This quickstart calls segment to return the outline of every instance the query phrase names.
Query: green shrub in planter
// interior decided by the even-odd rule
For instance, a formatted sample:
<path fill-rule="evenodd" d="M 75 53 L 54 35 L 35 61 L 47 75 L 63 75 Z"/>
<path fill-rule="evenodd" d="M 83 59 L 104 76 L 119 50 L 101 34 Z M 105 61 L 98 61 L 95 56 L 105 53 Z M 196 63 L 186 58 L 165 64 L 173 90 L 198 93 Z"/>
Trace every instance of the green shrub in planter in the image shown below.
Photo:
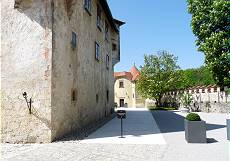
<path fill-rule="evenodd" d="M 194 113 L 189 113 L 184 120 L 185 130 L 185 138 L 188 143 L 205 143 L 207 142 L 206 135 L 206 125 L 205 121 L 201 120 L 200 116 L 198 114 Z"/>
<path fill-rule="evenodd" d="M 186 120 L 191 121 L 201 121 L 201 119 L 199 115 L 195 113 L 191 113 L 186 116 Z"/>

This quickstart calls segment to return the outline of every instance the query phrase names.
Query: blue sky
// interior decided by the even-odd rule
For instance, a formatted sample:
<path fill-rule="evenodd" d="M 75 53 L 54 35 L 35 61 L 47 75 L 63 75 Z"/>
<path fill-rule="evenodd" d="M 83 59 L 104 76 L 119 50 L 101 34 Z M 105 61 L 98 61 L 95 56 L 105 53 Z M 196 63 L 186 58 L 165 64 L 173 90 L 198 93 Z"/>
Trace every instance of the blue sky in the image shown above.
<path fill-rule="evenodd" d="M 122 71 L 129 70 L 134 63 L 134 61 L 137 67 L 143 64 L 143 54 L 154 54 L 160 50 L 166 50 L 178 57 L 178 62 L 179 66 L 183 69 L 200 67 L 204 62 L 204 57 L 203 53 L 199 53 L 195 44 L 195 37 L 192 32 L 190 25 L 191 15 L 188 14 L 186 0 L 179 0 L 175 1 L 169 0 L 144 0 L 140 1 L 124 0 L 108 0 L 109 5 L 113 15 L 113 17 L 126 22 L 126 23 L 121 29 L 121 61 L 115 67 L 115 71 Z"/>

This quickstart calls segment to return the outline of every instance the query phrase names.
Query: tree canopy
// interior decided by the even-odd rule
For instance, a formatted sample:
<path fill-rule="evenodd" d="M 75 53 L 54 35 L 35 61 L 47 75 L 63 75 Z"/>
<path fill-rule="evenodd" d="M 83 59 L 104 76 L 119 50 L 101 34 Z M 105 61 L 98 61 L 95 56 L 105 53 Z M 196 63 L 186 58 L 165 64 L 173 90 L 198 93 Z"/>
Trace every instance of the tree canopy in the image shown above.
<path fill-rule="evenodd" d="M 176 89 L 178 85 L 182 79 L 182 77 L 179 66 L 177 64 L 177 57 L 174 56 L 166 51 L 161 51 L 156 55 L 145 55 L 144 58 L 144 65 L 142 66 L 140 71 L 141 73 L 140 77 L 137 82 L 137 87 L 140 94 L 145 98 L 154 98 L 156 101 L 157 106 L 161 106 L 161 99 L 164 93 L 168 91 Z"/>
<path fill-rule="evenodd" d="M 213 80 L 212 74 L 207 67 L 203 66 L 199 68 L 189 69 L 187 69 L 182 71 L 183 75 L 183 85 L 182 85 L 178 88 L 182 88 L 185 89 L 190 87 L 199 86 L 203 86 L 214 85 L 215 83 L 214 78 Z"/>
<path fill-rule="evenodd" d="M 222 87 L 226 85 L 230 86 L 230 39 L 229 40 L 230 34 L 230 0 L 188 0 L 188 10 L 192 17 L 191 25 L 193 33 L 197 36 L 196 45 L 198 46 L 198 50 L 205 54 L 205 62 L 212 73 L 213 77 L 217 84 Z"/>

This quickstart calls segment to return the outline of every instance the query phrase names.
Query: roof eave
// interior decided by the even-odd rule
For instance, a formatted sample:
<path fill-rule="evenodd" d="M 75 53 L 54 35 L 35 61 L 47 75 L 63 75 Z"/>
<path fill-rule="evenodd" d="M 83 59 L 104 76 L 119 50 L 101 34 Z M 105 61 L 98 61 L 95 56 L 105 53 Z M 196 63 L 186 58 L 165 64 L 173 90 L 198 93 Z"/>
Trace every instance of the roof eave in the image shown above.
<path fill-rule="evenodd" d="M 116 23 L 117 22 L 121 23 L 123 21 L 115 20 L 113 17 L 111 11 L 108 4 L 106 0 L 99 0 L 100 3 L 105 12 L 106 15 L 113 29 L 118 33 L 119 33 L 119 29 L 117 28 Z M 117 24 L 120 26 L 122 25 Z"/>
<path fill-rule="evenodd" d="M 124 25 L 125 23 L 125 22 L 115 19 L 114 18 L 114 22 L 120 26 Z"/>

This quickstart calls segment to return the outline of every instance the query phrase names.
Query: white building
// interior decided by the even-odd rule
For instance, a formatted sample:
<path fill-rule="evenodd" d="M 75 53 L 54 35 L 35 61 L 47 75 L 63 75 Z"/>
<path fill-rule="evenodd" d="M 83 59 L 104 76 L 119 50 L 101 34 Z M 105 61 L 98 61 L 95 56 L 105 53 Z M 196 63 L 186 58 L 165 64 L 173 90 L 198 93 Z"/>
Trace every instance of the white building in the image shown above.
<path fill-rule="evenodd" d="M 140 74 L 139 70 L 137 69 L 135 65 L 129 70 L 131 71 L 127 72 L 128 71 L 120 72 L 116 72 L 114 73 L 115 81 L 114 89 L 115 93 L 115 102 L 116 102 L 118 107 L 142 107 L 144 106 L 144 102 L 142 98 L 137 94 L 136 83 L 137 79 L 139 78 Z"/>

